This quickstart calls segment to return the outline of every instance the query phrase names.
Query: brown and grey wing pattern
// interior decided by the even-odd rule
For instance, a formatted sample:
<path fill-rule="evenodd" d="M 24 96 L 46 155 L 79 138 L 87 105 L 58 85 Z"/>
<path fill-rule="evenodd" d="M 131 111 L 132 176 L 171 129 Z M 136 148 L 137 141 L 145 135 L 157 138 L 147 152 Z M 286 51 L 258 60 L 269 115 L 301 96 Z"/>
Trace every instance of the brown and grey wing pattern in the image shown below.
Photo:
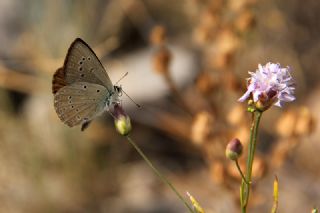
<path fill-rule="evenodd" d="M 71 44 L 69 49 L 64 63 L 65 77 L 67 84 L 71 84 L 77 82 L 86 82 L 98 84 L 103 86 L 107 88 L 110 92 L 113 91 L 113 87 L 112 83 L 103 66 L 91 48 L 82 39 L 78 38 Z"/>
<path fill-rule="evenodd" d="M 79 82 L 69 85 L 65 86 L 58 90 L 54 97 L 54 106 L 60 120 L 69 126 L 72 127 L 76 125 L 83 124 L 91 120 L 95 117 L 103 112 L 105 108 L 106 104 L 108 98 L 110 93 L 104 86 L 96 84 L 84 82 Z"/>

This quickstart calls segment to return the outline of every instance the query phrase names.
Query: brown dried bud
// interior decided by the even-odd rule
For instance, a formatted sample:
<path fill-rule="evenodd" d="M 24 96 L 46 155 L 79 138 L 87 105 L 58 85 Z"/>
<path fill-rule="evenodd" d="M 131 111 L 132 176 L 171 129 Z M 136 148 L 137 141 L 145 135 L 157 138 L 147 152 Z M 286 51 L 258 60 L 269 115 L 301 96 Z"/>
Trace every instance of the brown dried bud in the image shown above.
<path fill-rule="evenodd" d="M 290 110 L 281 115 L 276 125 L 276 130 L 278 134 L 282 137 L 289 137 L 293 136 L 295 128 L 296 120 L 296 114 L 291 110 Z"/>
<path fill-rule="evenodd" d="M 255 22 L 254 16 L 251 10 L 246 10 L 242 12 L 236 20 L 235 25 L 235 26 L 240 32 L 244 32 L 248 30 L 254 26 Z"/>
<path fill-rule="evenodd" d="M 166 40 L 166 30 L 164 26 L 158 25 L 156 26 L 152 29 L 152 30 L 150 34 L 150 42 L 154 45 L 159 45 L 159 46 L 164 44 Z"/>
<path fill-rule="evenodd" d="M 254 160 L 252 168 L 252 176 L 257 179 L 259 179 L 263 177 L 266 173 L 267 169 L 267 165 L 264 159 L 258 155 L 256 155 Z"/>
<path fill-rule="evenodd" d="M 228 114 L 227 112 L 227 122 L 232 125 L 238 125 L 245 122 L 246 120 L 246 111 L 243 105 L 242 104 L 238 104 L 234 106 Z"/>
<path fill-rule="evenodd" d="M 211 10 L 209 9 L 205 11 L 201 14 L 201 25 L 204 26 L 209 27 L 213 30 L 214 28 L 218 26 L 220 19 L 219 21 L 219 16 L 214 12 Z"/>
<path fill-rule="evenodd" d="M 211 133 L 213 128 L 214 121 L 214 117 L 209 113 L 205 111 L 201 111 L 203 112 L 198 113 L 195 118 L 192 124 L 191 135 L 192 140 L 195 144 L 200 145 L 202 144 L 207 140 Z"/>
<path fill-rule="evenodd" d="M 301 135 L 307 135 L 311 133 L 314 129 L 315 125 L 315 122 L 313 117 L 310 111 L 307 107 L 301 107 L 298 112 L 298 114 L 296 122 L 295 131 L 294 129 L 295 135 L 303 136 Z"/>
<path fill-rule="evenodd" d="M 221 162 L 217 161 L 211 163 L 210 168 L 211 177 L 214 182 L 218 184 L 222 184 L 225 183 L 226 179 L 226 171 L 224 166 Z"/>
<path fill-rule="evenodd" d="M 167 74 L 169 71 L 169 67 L 171 60 L 171 54 L 169 50 L 165 47 L 160 47 L 155 53 L 153 57 L 153 66 L 156 72 L 160 73 L 161 74 Z"/>
<path fill-rule="evenodd" d="M 227 145 L 225 153 L 226 157 L 230 159 L 231 160 L 236 160 L 240 157 L 242 153 L 243 147 L 239 139 L 235 138 L 231 140 Z"/>
<path fill-rule="evenodd" d="M 289 138 L 285 139 L 282 139 L 278 141 L 277 142 L 273 148 L 271 156 L 271 165 L 275 168 L 281 167 L 286 159 L 290 153 L 292 153 L 293 148 L 298 144 L 298 140 L 294 138 Z"/>
<path fill-rule="evenodd" d="M 214 80 L 210 74 L 211 73 L 206 72 L 202 72 L 198 77 L 196 81 L 196 84 L 197 88 L 202 94 L 206 95 L 211 94 L 217 84 L 217 82 L 214 82 Z"/>
<path fill-rule="evenodd" d="M 217 36 L 217 38 L 215 41 L 215 45 L 217 49 L 216 51 L 222 54 L 226 55 L 226 57 L 231 57 L 232 57 L 235 52 L 238 48 L 240 44 L 239 39 L 239 38 L 233 30 L 226 27 L 226 28 L 221 30 Z M 230 55 L 228 56 L 228 54 L 232 54 Z"/>
<path fill-rule="evenodd" d="M 223 74 L 223 79 L 222 77 L 223 84 L 225 88 L 231 91 L 239 91 L 241 87 L 241 84 L 239 80 L 235 74 L 229 71 L 228 71 Z M 225 64 L 228 65 L 230 64 Z"/>
<path fill-rule="evenodd" d="M 213 33 L 211 29 L 212 28 L 204 25 L 203 25 L 196 27 L 193 33 L 193 38 L 195 42 L 196 43 L 200 45 L 204 45 L 211 41 L 213 38 Z"/>

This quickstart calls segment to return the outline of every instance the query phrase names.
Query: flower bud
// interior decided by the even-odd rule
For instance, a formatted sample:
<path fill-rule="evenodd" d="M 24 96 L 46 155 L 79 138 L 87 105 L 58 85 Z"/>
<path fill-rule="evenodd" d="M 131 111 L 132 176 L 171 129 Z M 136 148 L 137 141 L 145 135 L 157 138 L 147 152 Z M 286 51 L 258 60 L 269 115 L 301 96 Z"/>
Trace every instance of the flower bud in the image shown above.
<path fill-rule="evenodd" d="M 226 148 L 226 153 L 225 153 L 227 158 L 229 158 L 231 160 L 236 160 L 241 156 L 243 147 L 239 139 L 235 138 L 231 140 L 228 144 Z"/>
<path fill-rule="evenodd" d="M 131 131 L 132 128 L 129 116 L 125 113 L 123 109 L 119 104 L 115 104 L 114 107 L 114 115 L 115 121 L 114 119 L 115 125 L 115 126 L 117 130 L 120 134 L 124 136 L 128 135 Z"/>

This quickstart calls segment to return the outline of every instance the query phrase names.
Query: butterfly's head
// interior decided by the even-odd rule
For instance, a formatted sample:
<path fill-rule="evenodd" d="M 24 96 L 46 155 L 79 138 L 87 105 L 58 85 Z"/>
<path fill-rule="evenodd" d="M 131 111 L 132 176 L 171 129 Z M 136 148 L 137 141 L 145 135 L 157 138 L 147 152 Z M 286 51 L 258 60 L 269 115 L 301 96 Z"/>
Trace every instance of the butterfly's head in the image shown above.
<path fill-rule="evenodd" d="M 115 93 L 120 97 L 121 95 L 122 97 L 122 87 L 120 86 L 115 85 L 114 88 Z"/>

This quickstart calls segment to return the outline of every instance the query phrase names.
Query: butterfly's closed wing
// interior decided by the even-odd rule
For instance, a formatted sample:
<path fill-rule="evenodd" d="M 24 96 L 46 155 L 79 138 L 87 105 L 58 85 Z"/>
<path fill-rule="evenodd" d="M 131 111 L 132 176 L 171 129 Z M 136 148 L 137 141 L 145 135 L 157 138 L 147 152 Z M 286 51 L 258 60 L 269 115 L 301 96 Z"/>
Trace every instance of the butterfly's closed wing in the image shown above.
<path fill-rule="evenodd" d="M 105 106 L 110 104 L 106 102 L 111 98 L 109 98 L 110 94 L 108 90 L 102 85 L 84 82 L 77 82 L 70 85 L 65 86 L 58 90 L 54 97 L 54 106 L 57 113 L 60 119 L 66 124 L 71 127 L 77 125 L 82 124 L 91 120 L 95 117 L 99 115 L 105 110 Z"/>
<path fill-rule="evenodd" d="M 64 63 L 65 79 L 68 85 L 77 82 L 86 82 L 98 84 L 103 86 L 107 88 L 110 92 L 113 91 L 113 86 L 111 81 L 101 63 L 91 48 L 81 39 L 77 38 L 71 45 L 69 49 Z"/>

